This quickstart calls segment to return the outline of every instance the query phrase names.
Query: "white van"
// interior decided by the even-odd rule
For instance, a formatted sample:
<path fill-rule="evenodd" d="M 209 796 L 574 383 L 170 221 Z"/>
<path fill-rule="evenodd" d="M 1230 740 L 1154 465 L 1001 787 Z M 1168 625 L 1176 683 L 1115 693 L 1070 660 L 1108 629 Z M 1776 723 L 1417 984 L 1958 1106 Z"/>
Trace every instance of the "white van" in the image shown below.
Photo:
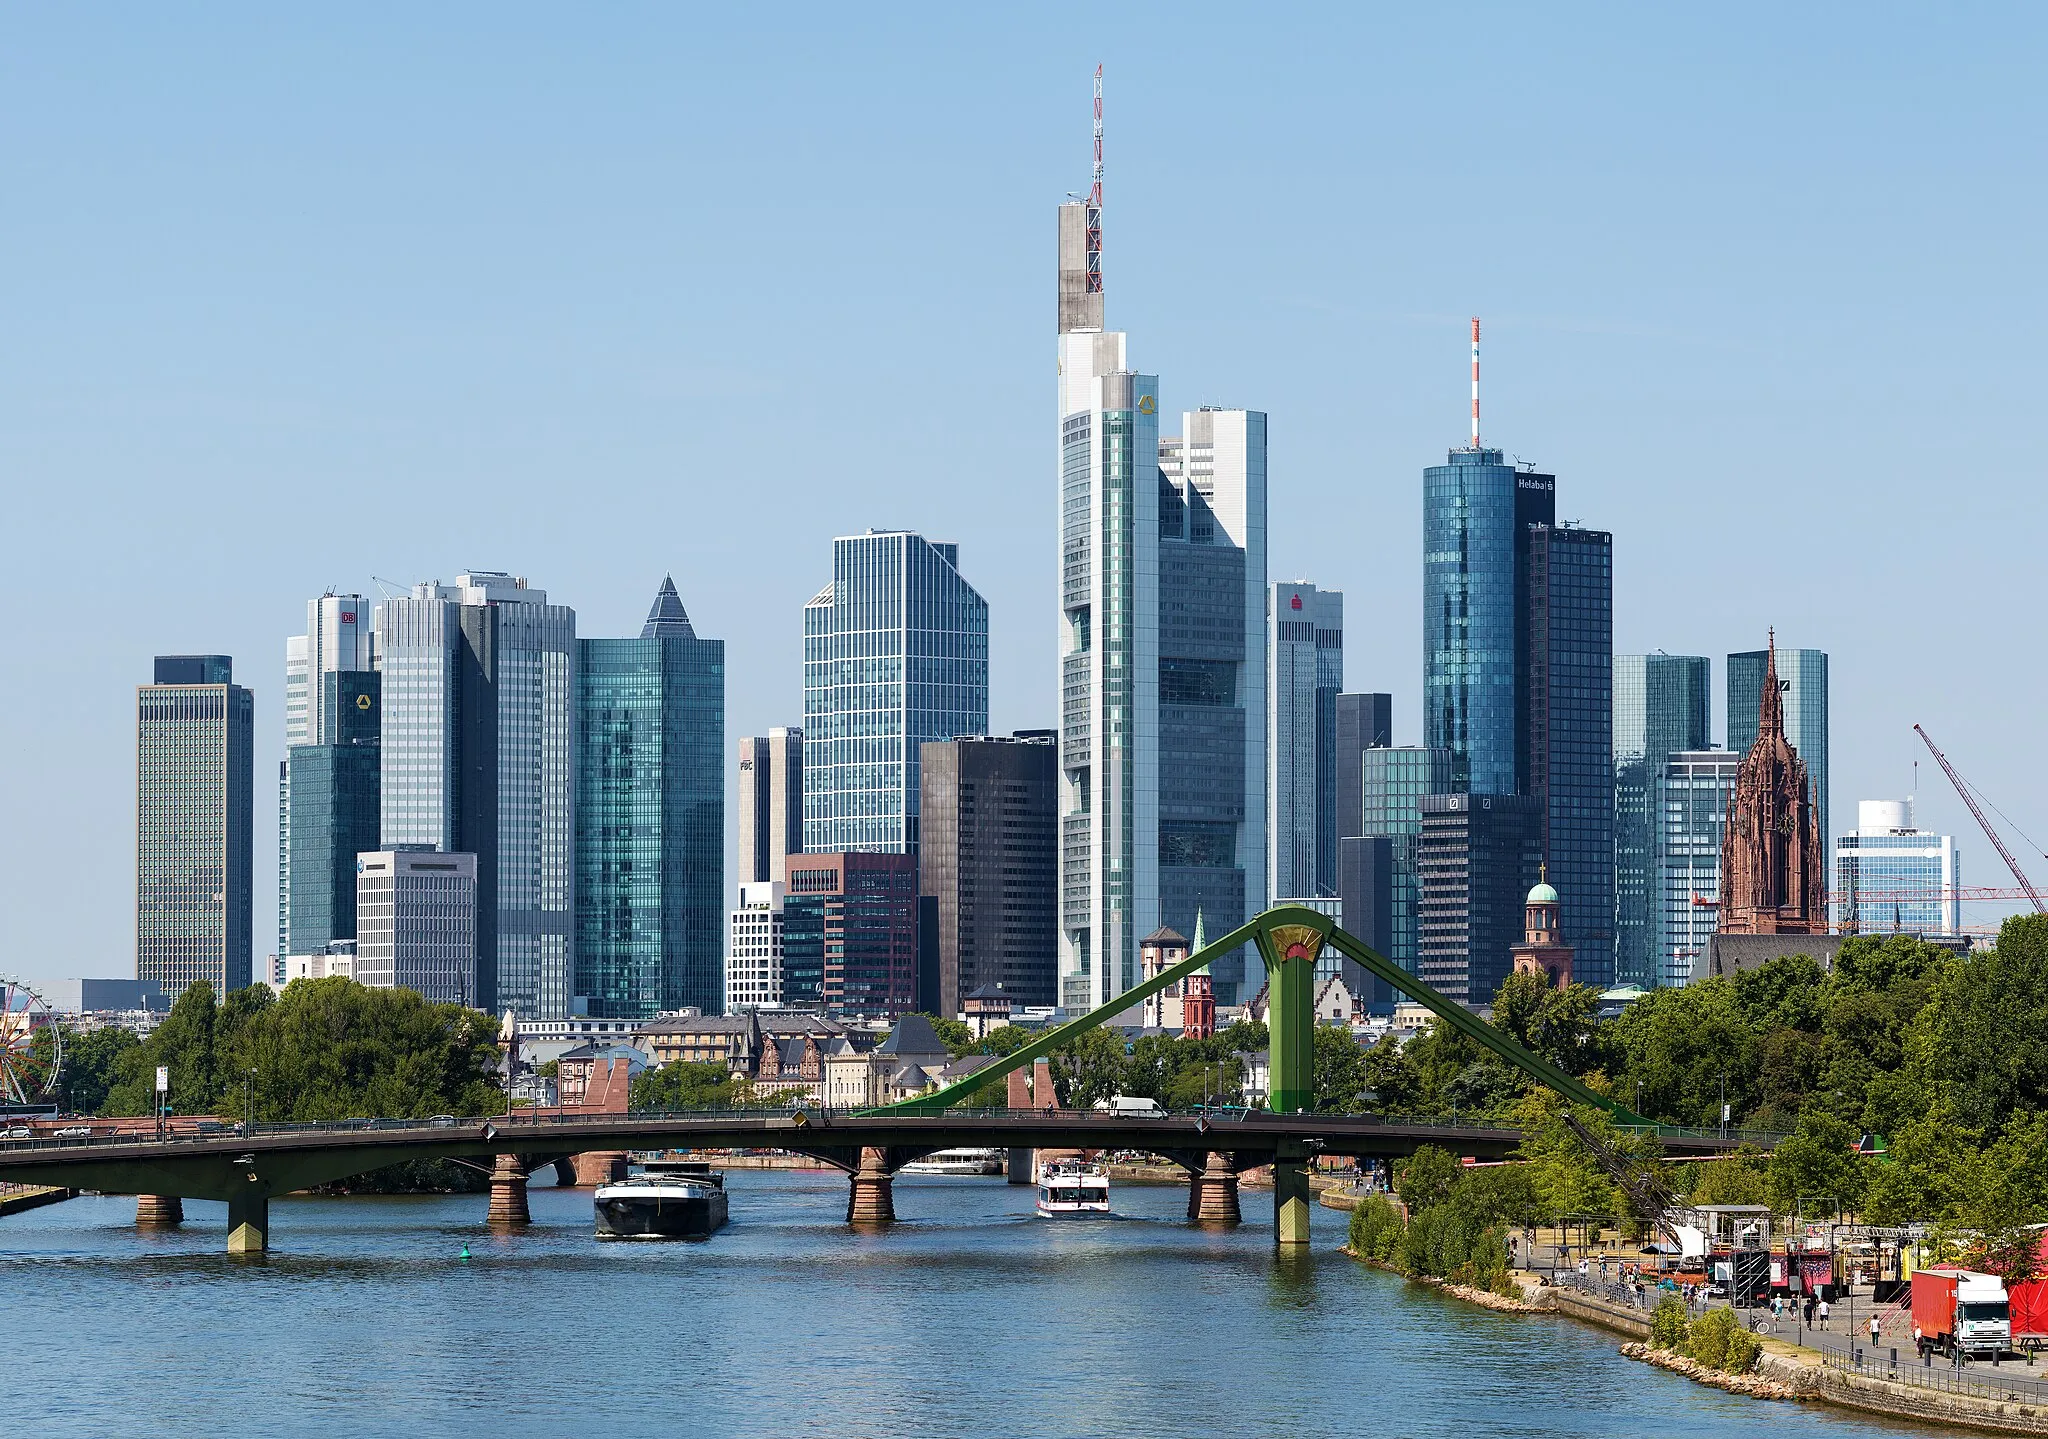
<path fill-rule="evenodd" d="M 1165 1118 L 1165 1112 L 1156 1100 L 1146 1097 L 1134 1097 L 1117 1095 L 1096 1103 L 1093 1109 L 1121 1118 Z"/>

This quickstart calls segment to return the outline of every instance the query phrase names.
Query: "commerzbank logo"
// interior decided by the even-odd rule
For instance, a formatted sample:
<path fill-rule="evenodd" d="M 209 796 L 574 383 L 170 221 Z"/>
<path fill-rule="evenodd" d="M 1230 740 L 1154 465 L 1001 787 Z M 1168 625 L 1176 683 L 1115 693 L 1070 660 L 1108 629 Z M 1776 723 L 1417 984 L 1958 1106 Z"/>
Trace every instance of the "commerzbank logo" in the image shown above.
<path fill-rule="evenodd" d="M 1156 400 L 1154 396 L 1148 394 L 1140 397 L 1138 404 L 1138 412 L 1145 415 L 1152 415 L 1156 413 Z"/>

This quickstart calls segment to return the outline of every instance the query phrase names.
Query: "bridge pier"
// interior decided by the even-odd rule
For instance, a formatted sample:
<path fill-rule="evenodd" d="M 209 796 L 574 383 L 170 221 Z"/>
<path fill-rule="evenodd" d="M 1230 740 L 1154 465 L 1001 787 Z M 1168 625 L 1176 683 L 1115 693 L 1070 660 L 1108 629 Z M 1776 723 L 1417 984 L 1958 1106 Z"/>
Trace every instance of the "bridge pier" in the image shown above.
<path fill-rule="evenodd" d="M 229 1254 L 261 1254 L 267 1252 L 268 1208 L 268 1194 L 245 1194 L 228 1199 L 228 1233 L 227 1247 Z"/>
<path fill-rule="evenodd" d="M 1207 1153 L 1203 1170 L 1191 1176 L 1187 1212 L 1190 1221 L 1206 1224 L 1235 1226 L 1242 1221 L 1238 1179 L 1229 1154 L 1211 1151 Z"/>
<path fill-rule="evenodd" d="M 1279 1160 L 1273 1164 L 1276 1244 L 1283 1248 L 1310 1245 L 1311 1192 L 1307 1165 L 1299 1160 Z"/>
<path fill-rule="evenodd" d="M 184 1216 L 181 1197 L 143 1194 L 137 1196 L 136 1226 L 142 1229 L 169 1228 L 178 1226 L 183 1222 Z"/>
<path fill-rule="evenodd" d="M 862 1227 L 880 1227 L 892 1224 L 896 1218 L 893 1206 L 893 1180 L 887 1168 L 884 1149 L 864 1146 L 860 1152 L 859 1166 L 851 1176 L 847 1223 Z"/>
<path fill-rule="evenodd" d="M 531 1221 L 527 1192 L 527 1173 L 516 1154 L 500 1154 L 496 1157 L 489 1184 L 489 1205 L 486 1222 L 491 1228 L 506 1229 L 525 1228 Z"/>
<path fill-rule="evenodd" d="M 622 1180 L 628 1175 L 629 1151 L 592 1151 L 573 1156 L 574 1183 L 577 1188 L 593 1187 Z"/>
<path fill-rule="evenodd" d="M 574 1156 L 566 1156 L 551 1162 L 557 1187 L 575 1187 L 577 1182 L 577 1170 Z"/>

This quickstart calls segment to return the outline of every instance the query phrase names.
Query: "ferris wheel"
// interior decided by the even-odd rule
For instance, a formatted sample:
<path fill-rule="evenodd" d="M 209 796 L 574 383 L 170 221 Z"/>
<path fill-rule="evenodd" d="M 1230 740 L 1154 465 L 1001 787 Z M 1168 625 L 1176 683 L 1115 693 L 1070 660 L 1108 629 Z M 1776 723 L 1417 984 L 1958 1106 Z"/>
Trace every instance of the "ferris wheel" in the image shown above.
<path fill-rule="evenodd" d="M 33 990 L 15 979 L 0 975 L 0 1105 L 26 1105 L 46 1102 L 56 1089 L 62 1063 L 62 1031 L 45 999 Z"/>

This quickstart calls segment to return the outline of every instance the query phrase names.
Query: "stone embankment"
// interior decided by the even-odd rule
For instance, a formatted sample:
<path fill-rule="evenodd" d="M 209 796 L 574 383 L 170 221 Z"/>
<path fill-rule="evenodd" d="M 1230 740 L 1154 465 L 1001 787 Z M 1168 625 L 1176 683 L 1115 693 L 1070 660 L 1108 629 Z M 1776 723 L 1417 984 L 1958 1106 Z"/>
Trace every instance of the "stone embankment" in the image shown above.
<path fill-rule="evenodd" d="M 77 1192 L 71 1189 L 33 1186 L 0 1185 L 0 1216 L 7 1215 L 68 1200 Z"/>
<path fill-rule="evenodd" d="M 1672 1351 L 1659 1349 L 1643 1342 L 1632 1342 L 1622 1345 L 1620 1351 L 1624 1356 L 1681 1374 L 1697 1382 L 1736 1393 L 1772 1400 L 1793 1400 L 1800 1396 L 1790 1385 L 1760 1372 L 1740 1375 L 1714 1369 Z"/>

